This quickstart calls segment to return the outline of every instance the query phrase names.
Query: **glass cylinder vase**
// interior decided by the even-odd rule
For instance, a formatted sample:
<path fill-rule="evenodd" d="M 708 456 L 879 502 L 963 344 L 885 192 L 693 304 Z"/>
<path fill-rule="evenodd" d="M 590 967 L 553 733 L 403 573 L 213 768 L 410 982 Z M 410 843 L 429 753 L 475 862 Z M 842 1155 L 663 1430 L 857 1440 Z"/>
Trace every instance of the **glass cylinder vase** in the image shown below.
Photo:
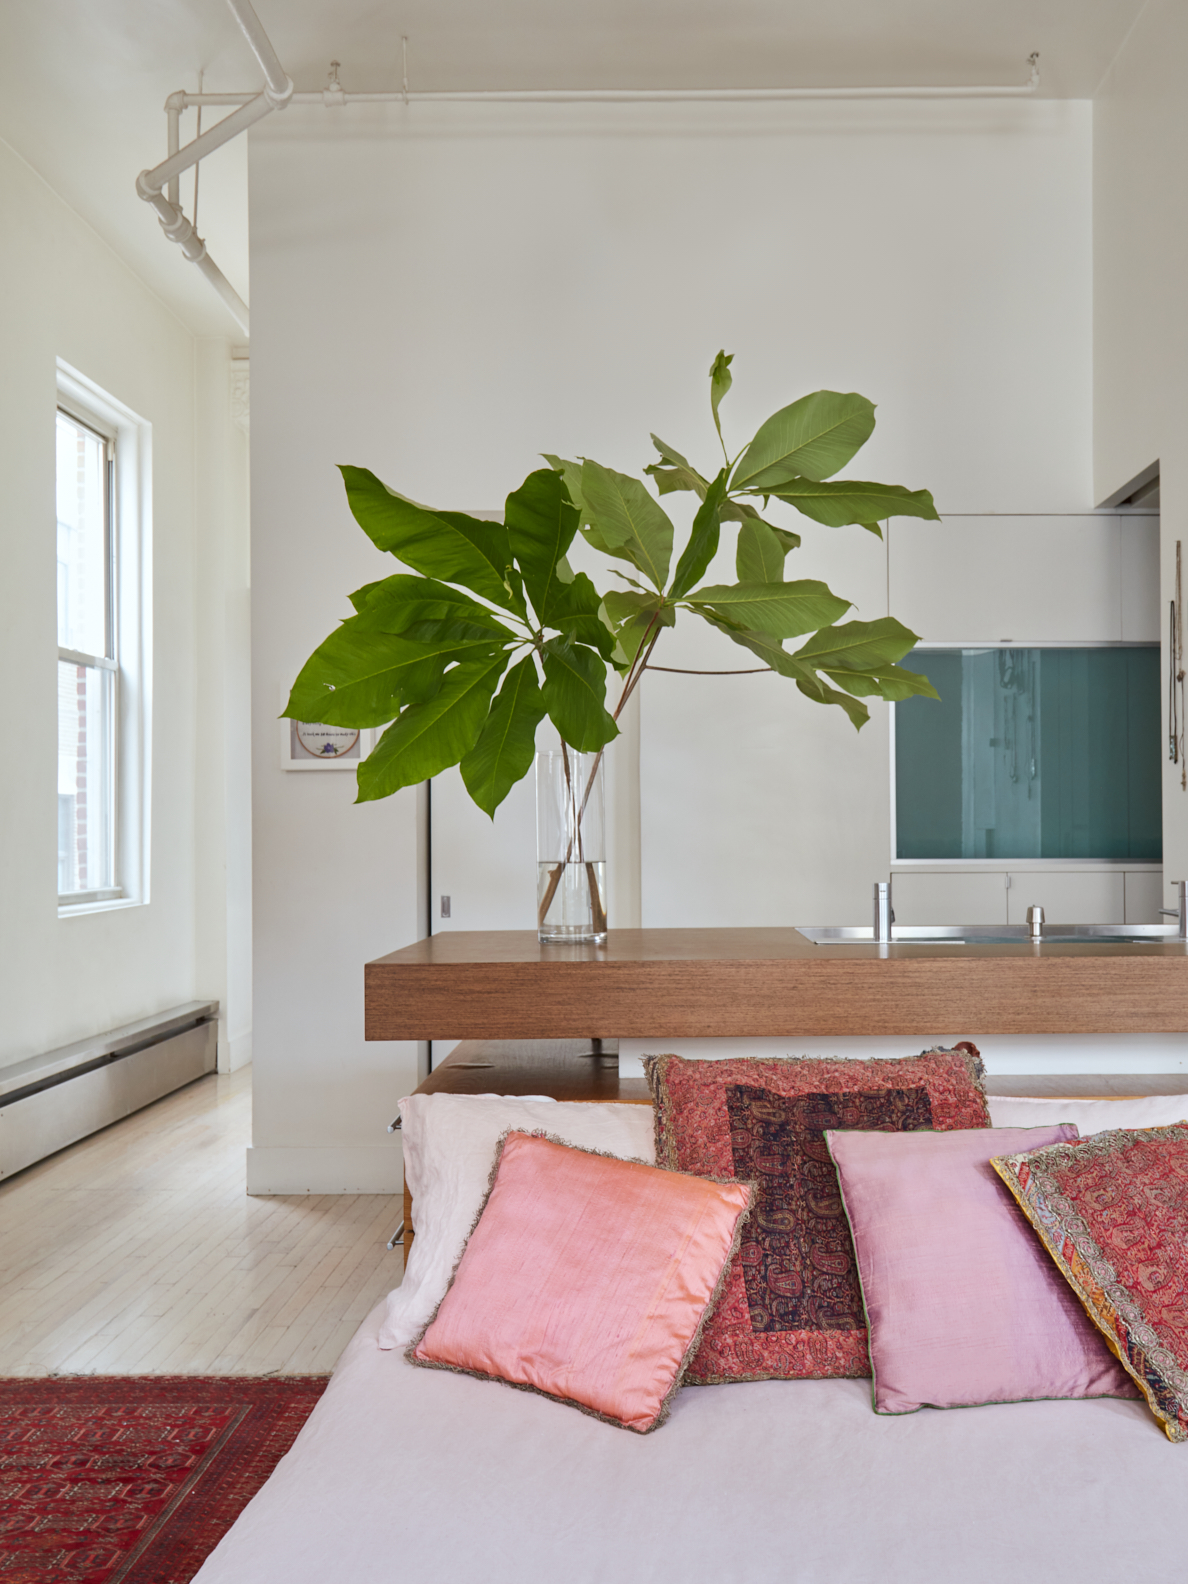
<path fill-rule="evenodd" d="M 536 754 L 537 851 L 538 859 L 538 939 L 545 943 L 594 943 L 605 940 L 607 929 L 605 821 L 602 756 L 578 753 L 565 746 Z"/>

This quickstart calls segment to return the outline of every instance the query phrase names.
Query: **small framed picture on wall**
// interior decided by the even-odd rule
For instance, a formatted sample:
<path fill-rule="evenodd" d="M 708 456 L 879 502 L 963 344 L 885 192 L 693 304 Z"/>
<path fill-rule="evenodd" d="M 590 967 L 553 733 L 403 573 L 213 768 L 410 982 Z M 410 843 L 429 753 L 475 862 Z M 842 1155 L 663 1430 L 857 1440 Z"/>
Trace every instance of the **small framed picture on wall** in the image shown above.
<path fill-rule="evenodd" d="M 281 764 L 283 769 L 296 771 L 353 770 L 370 752 L 379 733 L 373 729 L 361 730 L 317 723 L 310 723 L 282 718 L 279 722 L 281 734 Z"/>

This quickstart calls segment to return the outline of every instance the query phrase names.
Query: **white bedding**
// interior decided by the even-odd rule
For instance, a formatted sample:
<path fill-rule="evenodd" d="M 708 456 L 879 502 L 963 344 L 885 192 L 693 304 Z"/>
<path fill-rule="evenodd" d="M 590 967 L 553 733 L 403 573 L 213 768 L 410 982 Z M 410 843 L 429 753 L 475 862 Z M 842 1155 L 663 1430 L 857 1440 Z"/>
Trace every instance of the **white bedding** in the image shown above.
<path fill-rule="evenodd" d="M 1141 1403 L 1112 1400 L 1025 1403 L 882 1418 L 872 1412 L 867 1381 L 770 1382 L 684 1389 L 665 1427 L 641 1438 L 531 1394 L 449 1373 L 417 1369 L 375 1345 L 382 1304 L 361 1327 L 292 1450 L 200 1571 L 194 1584 L 638 1584 L 993 1584 L 1024 1575 L 1051 1584 L 1182 1584 L 1188 1574 L 1184 1545 L 1188 1447 L 1170 1444 Z"/>

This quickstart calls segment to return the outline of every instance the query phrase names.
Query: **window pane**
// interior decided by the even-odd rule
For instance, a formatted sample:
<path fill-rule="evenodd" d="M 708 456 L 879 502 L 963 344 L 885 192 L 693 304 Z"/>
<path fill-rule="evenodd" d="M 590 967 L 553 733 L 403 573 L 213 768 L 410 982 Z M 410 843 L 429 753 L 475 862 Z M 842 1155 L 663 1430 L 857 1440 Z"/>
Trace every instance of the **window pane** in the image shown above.
<path fill-rule="evenodd" d="M 107 442 L 60 410 L 57 415 L 56 449 L 58 646 L 96 655 L 108 656 L 108 596 L 109 574 Z"/>
<path fill-rule="evenodd" d="M 1086 858 L 1160 862 L 1162 855 L 1159 649 L 1147 647 L 914 651 L 904 664 L 931 677 L 941 701 L 914 698 L 896 705 L 897 858 L 904 859 L 963 859 Z"/>
<path fill-rule="evenodd" d="M 59 895 L 113 887 L 112 796 L 112 755 L 114 676 L 111 671 L 59 661 L 58 668 L 58 883 Z"/>

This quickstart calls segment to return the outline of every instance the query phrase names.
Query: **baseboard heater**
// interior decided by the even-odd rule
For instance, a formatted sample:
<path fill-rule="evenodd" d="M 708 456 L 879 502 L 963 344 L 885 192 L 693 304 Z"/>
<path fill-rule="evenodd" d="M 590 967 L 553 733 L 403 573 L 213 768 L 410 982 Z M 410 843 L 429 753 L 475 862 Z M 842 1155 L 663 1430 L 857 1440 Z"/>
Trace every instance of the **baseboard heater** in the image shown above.
<path fill-rule="evenodd" d="M 216 1069 L 218 1001 L 195 1001 L 0 1070 L 0 1181 Z"/>

